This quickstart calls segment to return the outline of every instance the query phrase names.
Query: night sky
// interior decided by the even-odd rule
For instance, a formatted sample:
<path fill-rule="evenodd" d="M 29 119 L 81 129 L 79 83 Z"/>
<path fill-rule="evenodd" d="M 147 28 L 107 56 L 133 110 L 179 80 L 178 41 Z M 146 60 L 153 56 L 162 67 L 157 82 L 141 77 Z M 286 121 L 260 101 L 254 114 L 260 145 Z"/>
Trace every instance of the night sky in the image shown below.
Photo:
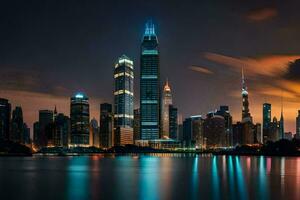
<path fill-rule="evenodd" d="M 21 1 L 8 0 L 0 2 L 0 97 L 9 99 L 14 106 L 19 105 L 23 107 L 25 121 L 32 127 L 32 123 L 38 119 L 38 109 L 54 109 L 55 104 L 59 112 L 69 114 L 70 96 L 78 91 L 82 91 L 90 97 L 92 116 L 99 120 L 99 103 L 104 102 L 113 103 L 113 73 L 114 63 L 123 53 L 133 59 L 135 67 L 135 107 L 139 107 L 139 60 L 140 46 L 145 23 L 149 18 L 155 23 L 160 47 L 160 62 L 162 83 L 168 77 L 173 93 L 173 100 L 183 117 L 196 114 L 204 114 L 219 107 L 219 105 L 229 105 L 235 121 L 241 120 L 241 69 L 243 65 L 249 91 L 250 111 L 254 118 L 254 122 L 261 122 L 262 114 L 262 103 L 267 101 L 273 104 L 272 116 L 280 117 L 281 95 L 283 100 L 286 131 L 295 131 L 295 118 L 300 107 L 300 61 L 296 61 L 300 56 L 300 1 L 275 1 L 267 0 L 247 1 L 215 0 L 197 1 L 181 0 L 159 1 L 127 0 L 87 1 L 39 0 L 33 1 L 27 0 Z"/>

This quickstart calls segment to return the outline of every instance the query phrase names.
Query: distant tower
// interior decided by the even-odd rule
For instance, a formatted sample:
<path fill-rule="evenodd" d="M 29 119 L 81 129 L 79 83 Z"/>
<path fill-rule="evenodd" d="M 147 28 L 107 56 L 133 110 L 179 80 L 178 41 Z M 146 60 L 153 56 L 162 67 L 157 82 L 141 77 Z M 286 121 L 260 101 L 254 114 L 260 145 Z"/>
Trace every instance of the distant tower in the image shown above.
<path fill-rule="evenodd" d="M 102 148 L 109 148 L 113 146 L 114 145 L 113 142 L 114 138 L 112 137 L 114 136 L 113 131 L 113 120 L 112 105 L 108 103 L 104 103 L 100 104 L 100 139 L 99 137 L 100 141 L 99 146 Z"/>
<path fill-rule="evenodd" d="M 252 118 L 250 112 L 249 113 L 249 108 L 248 93 L 245 81 L 244 72 L 243 67 L 242 69 L 242 102 L 243 100 L 242 105 L 243 105 L 242 110 L 242 122 L 252 122 Z"/>
<path fill-rule="evenodd" d="M 11 105 L 7 99 L 0 98 L 0 140 L 9 140 L 10 129 L 11 115 Z"/>
<path fill-rule="evenodd" d="M 269 103 L 264 103 L 263 106 L 263 141 L 264 143 L 268 141 L 269 139 L 270 141 L 271 131 L 270 127 L 271 121 L 271 104 Z"/>
<path fill-rule="evenodd" d="M 89 146 L 89 127 L 90 122 L 89 117 L 90 117 L 89 108 L 89 100 L 87 96 L 81 93 L 78 93 L 71 97 L 70 113 L 71 125 L 71 146 Z"/>
<path fill-rule="evenodd" d="M 285 138 L 284 135 L 285 135 L 284 132 L 284 124 L 283 109 L 283 99 L 281 96 L 281 115 L 279 123 L 280 123 L 279 128 L 280 126 L 280 132 L 279 130 L 280 134 L 280 139 L 284 139 Z"/>
<path fill-rule="evenodd" d="M 170 137 L 169 128 L 169 106 L 172 105 L 172 97 L 171 88 L 170 88 L 168 80 L 167 80 L 164 86 L 162 97 L 162 115 L 161 113 L 162 121 L 162 138 L 166 138 Z"/>
<path fill-rule="evenodd" d="M 147 140 L 158 139 L 160 134 L 160 80 L 159 57 L 158 40 L 155 31 L 154 25 L 151 21 L 146 24 L 145 31 L 143 36 L 141 48 L 140 67 L 140 124 L 141 122 L 140 128 L 141 140 Z"/>
<path fill-rule="evenodd" d="M 23 115 L 22 108 L 20 106 L 16 106 L 12 113 L 11 130 L 10 140 L 15 141 L 13 142 L 23 143 L 24 145 L 24 139 L 23 141 L 24 135 L 24 128 Z"/>
<path fill-rule="evenodd" d="M 300 139 L 300 110 L 298 110 L 298 116 L 296 118 L 296 138 L 299 139 Z"/>

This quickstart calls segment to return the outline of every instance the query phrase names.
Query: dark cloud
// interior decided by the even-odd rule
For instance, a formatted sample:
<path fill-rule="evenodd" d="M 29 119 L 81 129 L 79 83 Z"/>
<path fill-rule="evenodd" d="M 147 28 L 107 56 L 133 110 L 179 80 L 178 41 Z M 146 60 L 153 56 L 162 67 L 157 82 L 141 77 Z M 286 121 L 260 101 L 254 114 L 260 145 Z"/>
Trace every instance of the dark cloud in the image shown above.
<path fill-rule="evenodd" d="M 276 8 L 274 7 L 268 7 L 264 8 L 254 9 L 248 12 L 246 16 L 249 21 L 257 22 L 261 22 L 264 21 L 269 20 L 277 16 L 278 14 L 278 12 Z"/>
<path fill-rule="evenodd" d="M 294 62 L 290 62 L 288 66 L 287 72 L 286 73 L 283 77 L 286 79 L 298 81 L 300 81 L 300 59 L 295 60 Z"/>

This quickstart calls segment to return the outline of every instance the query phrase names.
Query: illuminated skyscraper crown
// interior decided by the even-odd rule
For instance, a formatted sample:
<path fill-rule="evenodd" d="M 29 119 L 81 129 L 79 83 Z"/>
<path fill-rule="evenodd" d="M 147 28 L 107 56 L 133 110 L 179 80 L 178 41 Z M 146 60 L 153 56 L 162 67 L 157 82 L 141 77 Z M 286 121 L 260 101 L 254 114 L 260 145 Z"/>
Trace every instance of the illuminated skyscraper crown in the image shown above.
<path fill-rule="evenodd" d="M 147 36 L 156 35 L 155 31 L 155 27 L 151 20 L 150 20 L 146 23 L 145 27 L 145 31 L 144 35 Z"/>

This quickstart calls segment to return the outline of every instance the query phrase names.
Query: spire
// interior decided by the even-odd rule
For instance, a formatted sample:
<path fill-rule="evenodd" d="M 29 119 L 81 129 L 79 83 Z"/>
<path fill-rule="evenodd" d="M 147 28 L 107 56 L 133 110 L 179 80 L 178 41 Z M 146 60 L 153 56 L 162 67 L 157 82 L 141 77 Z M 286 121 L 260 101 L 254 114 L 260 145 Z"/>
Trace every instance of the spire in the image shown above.
<path fill-rule="evenodd" d="M 164 87 L 164 91 L 171 91 L 171 87 L 170 89 L 168 78 L 167 77 L 166 82 Z"/>
<path fill-rule="evenodd" d="M 55 104 L 54 113 L 55 114 L 57 114 L 57 109 Z"/>
<path fill-rule="evenodd" d="M 146 24 L 145 27 L 145 31 L 144 35 L 148 36 L 155 35 L 156 35 L 155 31 L 155 27 L 152 21 L 153 20 L 149 20 Z"/>

